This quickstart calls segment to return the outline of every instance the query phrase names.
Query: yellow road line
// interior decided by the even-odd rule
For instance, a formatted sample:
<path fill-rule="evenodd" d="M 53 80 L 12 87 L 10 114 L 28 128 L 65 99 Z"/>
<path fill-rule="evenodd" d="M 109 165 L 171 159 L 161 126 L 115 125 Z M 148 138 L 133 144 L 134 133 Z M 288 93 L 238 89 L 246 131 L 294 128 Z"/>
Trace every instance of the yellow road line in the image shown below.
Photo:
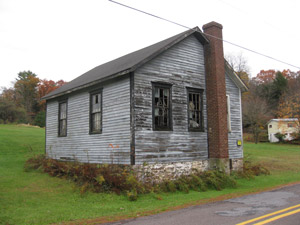
<path fill-rule="evenodd" d="M 260 217 L 255 218 L 241 223 L 235 224 L 238 225 L 242 225 L 249 224 L 249 223 L 257 221 L 265 218 L 268 217 L 284 212 L 285 212 L 292 209 L 299 207 L 300 207 L 300 204 L 297 205 L 283 209 L 269 214 L 264 215 Z"/>
<path fill-rule="evenodd" d="M 263 221 L 255 224 L 253 225 L 263 225 L 268 223 L 282 218 L 285 217 L 295 214 L 300 212 L 300 209 L 299 209 L 283 214 L 279 215 L 275 217 L 273 217 L 269 219 Z"/>

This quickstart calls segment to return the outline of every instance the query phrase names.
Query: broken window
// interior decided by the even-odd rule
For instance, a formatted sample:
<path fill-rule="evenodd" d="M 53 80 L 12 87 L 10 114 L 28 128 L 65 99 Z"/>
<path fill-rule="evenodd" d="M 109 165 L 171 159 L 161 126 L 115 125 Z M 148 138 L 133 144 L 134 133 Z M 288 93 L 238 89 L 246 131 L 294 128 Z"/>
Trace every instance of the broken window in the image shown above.
<path fill-rule="evenodd" d="M 171 85 L 163 84 L 154 84 L 153 87 L 153 129 L 156 130 L 170 130 L 172 129 L 171 116 Z"/>
<path fill-rule="evenodd" d="M 203 120 L 203 90 L 193 89 L 188 88 L 188 122 L 189 130 L 192 131 L 204 131 Z"/>
<path fill-rule="evenodd" d="M 91 93 L 90 99 L 91 103 L 90 108 L 90 133 L 101 133 L 102 129 L 102 96 L 101 92 L 96 92 L 98 93 Z"/>
<path fill-rule="evenodd" d="M 67 136 L 67 101 L 63 101 L 59 103 L 59 125 L 58 136 Z"/>

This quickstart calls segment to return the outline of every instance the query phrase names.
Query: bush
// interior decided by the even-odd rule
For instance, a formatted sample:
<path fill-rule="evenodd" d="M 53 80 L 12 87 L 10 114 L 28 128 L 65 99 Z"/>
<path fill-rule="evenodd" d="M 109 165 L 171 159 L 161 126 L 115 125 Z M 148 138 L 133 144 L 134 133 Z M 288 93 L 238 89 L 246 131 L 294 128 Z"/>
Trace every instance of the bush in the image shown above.
<path fill-rule="evenodd" d="M 122 192 L 129 191 L 135 188 L 140 186 L 137 181 L 135 182 L 127 183 L 130 178 L 132 172 L 129 166 L 117 165 L 101 165 L 73 162 L 63 162 L 48 158 L 44 156 L 39 155 L 32 158 L 26 161 L 25 166 L 25 171 L 28 171 L 32 169 L 37 169 L 47 173 L 51 176 L 65 178 L 70 179 L 83 188 L 82 191 L 83 192 L 89 189 L 95 192 L 114 192 L 118 194 Z"/>
<path fill-rule="evenodd" d="M 134 188 L 132 191 L 128 191 L 127 194 L 127 198 L 128 196 L 129 201 L 136 201 L 138 197 L 137 192 Z"/>
<path fill-rule="evenodd" d="M 275 136 L 279 141 L 280 142 L 284 142 L 285 134 L 282 134 L 278 132 L 278 133 L 275 134 Z"/>
<path fill-rule="evenodd" d="M 45 111 L 42 111 L 38 113 L 35 117 L 34 121 L 34 125 L 42 127 L 45 127 L 46 118 L 46 114 Z"/>
<path fill-rule="evenodd" d="M 249 133 L 243 133 L 243 140 L 247 142 L 254 142 L 254 139 L 253 134 Z"/>
<path fill-rule="evenodd" d="M 269 140 L 268 134 L 267 131 L 264 131 L 260 133 L 259 136 L 259 141 L 262 142 L 268 142 Z"/>
<path fill-rule="evenodd" d="M 4 100 L 0 100 L 0 122 L 3 123 L 15 123 L 13 122 L 22 123 L 27 123 L 28 121 L 27 115 L 25 109 L 21 107 L 17 107 L 15 104 L 15 103 Z"/>
<path fill-rule="evenodd" d="M 253 179 L 255 176 L 266 175 L 270 175 L 270 171 L 266 168 L 259 164 L 254 164 L 250 161 L 248 160 L 244 160 L 243 166 L 243 170 L 239 171 L 234 174 L 234 177 L 239 178 Z"/>
<path fill-rule="evenodd" d="M 58 177 L 71 180 L 77 184 L 80 188 L 80 193 L 83 194 L 87 191 L 90 190 L 94 192 L 114 192 L 118 194 L 126 194 L 129 200 L 133 201 L 137 200 L 139 194 L 154 192 L 156 193 L 165 192 L 174 192 L 179 191 L 187 193 L 191 190 L 200 191 L 205 191 L 208 189 L 221 190 L 228 187 L 233 188 L 237 185 L 236 180 L 231 176 L 222 171 L 213 170 L 213 171 L 198 172 L 187 176 L 182 176 L 177 179 L 166 181 L 159 183 L 143 183 L 138 180 L 131 166 L 119 165 L 101 165 L 73 162 L 64 162 L 48 158 L 42 155 L 38 155 L 26 161 L 25 166 L 25 171 L 36 170 L 40 170 L 47 173 L 51 176 Z M 264 174 L 269 174 L 268 170 L 258 165 L 249 164 L 247 160 L 244 164 L 244 171 L 236 174 L 235 177 L 247 177 L 247 178 Z"/>

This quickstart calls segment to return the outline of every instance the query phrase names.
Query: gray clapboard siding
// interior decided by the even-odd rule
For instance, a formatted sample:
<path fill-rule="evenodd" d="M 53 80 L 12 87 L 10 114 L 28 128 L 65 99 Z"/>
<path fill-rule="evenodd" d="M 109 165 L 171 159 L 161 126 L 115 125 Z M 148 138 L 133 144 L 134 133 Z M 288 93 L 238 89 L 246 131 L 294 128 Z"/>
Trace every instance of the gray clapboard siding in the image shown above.
<path fill-rule="evenodd" d="M 187 107 L 187 87 L 196 88 L 205 90 L 205 80 L 204 57 L 203 46 L 194 36 L 190 36 L 135 71 L 134 78 L 135 126 L 136 124 L 135 135 L 135 146 L 136 164 L 141 164 L 144 162 L 166 162 L 189 161 L 200 159 L 206 159 L 208 155 L 206 120 L 206 98 L 205 91 L 203 92 L 204 108 L 204 120 L 205 132 L 188 132 Z M 164 82 L 172 84 L 172 107 L 173 131 L 153 131 L 152 126 L 152 82 Z"/>
<path fill-rule="evenodd" d="M 241 102 L 240 100 L 241 96 L 241 92 L 240 90 L 231 79 L 227 74 L 225 74 L 226 90 L 226 94 L 230 96 L 230 105 L 231 127 L 231 132 L 228 133 L 228 140 L 229 158 L 242 158 L 243 156 L 243 147 L 241 146 L 237 146 L 237 140 L 242 140 L 242 129 L 241 108 Z"/>
<path fill-rule="evenodd" d="M 77 93 L 68 97 L 67 126 L 67 137 L 58 137 L 58 101 L 53 100 L 47 103 L 47 109 L 46 150 L 47 154 L 53 158 L 58 159 L 61 157 L 69 157 L 77 160 L 81 162 L 100 163 L 130 164 L 130 91 L 129 76 L 101 86 L 103 89 L 103 125 L 102 134 L 89 135 L 89 118 L 90 96 L 88 91 Z"/>

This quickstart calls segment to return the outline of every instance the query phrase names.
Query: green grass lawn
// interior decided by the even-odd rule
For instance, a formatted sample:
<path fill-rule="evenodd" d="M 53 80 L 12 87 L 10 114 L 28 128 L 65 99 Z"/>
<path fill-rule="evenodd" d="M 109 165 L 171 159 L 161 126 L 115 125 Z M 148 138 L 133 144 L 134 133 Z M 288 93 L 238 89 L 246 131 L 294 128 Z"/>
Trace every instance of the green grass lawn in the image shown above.
<path fill-rule="evenodd" d="M 273 187 L 293 182 L 300 181 L 300 146 L 285 145 L 265 143 L 256 145 L 251 143 L 245 143 L 245 155 L 254 161 L 259 162 L 271 170 L 271 175 L 257 177 L 253 180 L 238 179 L 238 188 L 219 191 L 196 192 L 192 191 L 188 194 L 177 192 L 178 193 L 160 194 L 162 200 L 158 200 L 156 194 L 148 194 L 139 197 L 138 201 L 130 203 L 124 195 L 87 193 L 82 196 L 77 187 L 70 182 L 66 180 L 51 177 L 47 174 L 44 174 L 36 171 L 24 172 L 23 166 L 26 159 L 35 154 L 40 154 L 44 152 L 44 136 L 45 130 L 40 128 L 12 125 L 0 125 L 0 224 L 43 224 L 58 223 L 64 221 L 68 224 L 72 221 L 76 221 L 86 219 L 92 219 L 84 222 L 89 223 L 107 221 L 119 218 L 132 217 L 159 212 L 178 207 L 203 203 L 213 200 L 229 198 L 230 197 L 263 190 Z"/>

